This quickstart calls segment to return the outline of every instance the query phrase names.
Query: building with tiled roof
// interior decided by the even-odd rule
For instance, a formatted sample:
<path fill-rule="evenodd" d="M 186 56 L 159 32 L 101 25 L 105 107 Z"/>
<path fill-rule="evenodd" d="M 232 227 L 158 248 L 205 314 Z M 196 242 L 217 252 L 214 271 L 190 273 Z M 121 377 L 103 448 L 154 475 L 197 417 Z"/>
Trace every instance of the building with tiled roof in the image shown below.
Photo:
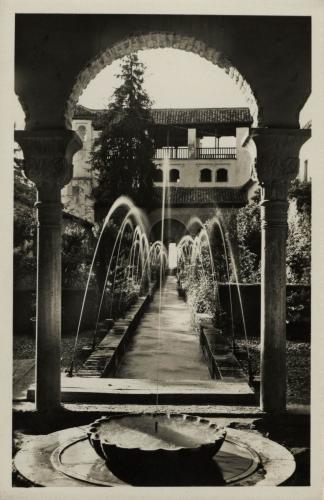
<path fill-rule="evenodd" d="M 155 209 L 148 215 L 153 227 L 161 218 L 162 187 L 165 174 L 168 188 L 166 202 L 175 218 L 185 226 L 192 215 L 200 216 L 204 220 L 212 215 L 217 206 L 224 210 L 241 207 L 248 203 L 249 195 L 254 184 L 251 179 L 253 160 L 243 145 L 253 121 L 249 109 L 241 108 L 191 108 L 151 109 L 153 124 L 150 134 L 156 146 L 154 160 L 156 166 L 154 190 L 155 190 Z M 100 132 L 106 110 L 94 110 L 81 106 L 77 106 L 73 122 L 73 129 L 77 131 L 83 142 L 83 149 L 74 156 L 74 176 L 71 183 L 63 189 L 63 202 L 69 211 L 91 221 L 95 220 L 92 190 L 95 180 L 88 161 L 93 142 Z M 101 218 L 106 212 L 106 207 L 97 207 L 97 213 Z M 164 168 L 167 159 L 168 169 Z"/>
<path fill-rule="evenodd" d="M 152 108 L 151 113 L 155 125 L 185 125 L 210 124 L 214 125 L 227 124 L 233 126 L 251 126 L 253 121 L 249 108 L 243 107 L 229 108 Z M 75 117 L 79 118 L 92 119 L 94 128 L 100 124 L 100 120 L 106 110 L 94 110 L 78 105 L 76 109 Z"/>

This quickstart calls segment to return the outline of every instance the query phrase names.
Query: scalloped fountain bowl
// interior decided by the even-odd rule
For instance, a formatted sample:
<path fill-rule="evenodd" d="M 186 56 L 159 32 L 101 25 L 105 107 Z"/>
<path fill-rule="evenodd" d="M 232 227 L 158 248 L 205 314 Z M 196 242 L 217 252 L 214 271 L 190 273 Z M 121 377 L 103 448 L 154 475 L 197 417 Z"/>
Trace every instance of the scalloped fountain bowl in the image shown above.
<path fill-rule="evenodd" d="M 95 421 L 89 428 L 88 435 L 90 443 L 99 456 L 106 461 L 107 466 L 119 478 L 132 484 L 140 484 L 149 477 L 152 483 L 167 484 L 172 481 L 175 474 L 178 482 L 182 480 L 180 475 L 184 474 L 184 480 L 188 478 L 188 474 L 196 474 L 209 463 L 214 455 L 219 451 L 226 437 L 226 431 L 207 419 L 188 415 L 153 413 L 155 414 L 123 415 L 104 417 Z"/>

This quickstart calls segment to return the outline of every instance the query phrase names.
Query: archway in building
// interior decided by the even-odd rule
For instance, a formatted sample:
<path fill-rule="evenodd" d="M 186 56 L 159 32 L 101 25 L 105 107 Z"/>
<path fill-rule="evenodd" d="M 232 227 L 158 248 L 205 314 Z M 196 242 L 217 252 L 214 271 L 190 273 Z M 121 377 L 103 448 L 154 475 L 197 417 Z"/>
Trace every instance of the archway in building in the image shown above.
<path fill-rule="evenodd" d="M 177 244 L 184 235 L 188 233 L 187 229 L 184 223 L 176 219 L 170 218 L 165 218 L 164 223 L 163 243 L 167 246 L 171 243 Z M 150 233 L 150 237 L 151 241 L 161 240 L 162 223 L 161 219 L 152 226 Z"/>

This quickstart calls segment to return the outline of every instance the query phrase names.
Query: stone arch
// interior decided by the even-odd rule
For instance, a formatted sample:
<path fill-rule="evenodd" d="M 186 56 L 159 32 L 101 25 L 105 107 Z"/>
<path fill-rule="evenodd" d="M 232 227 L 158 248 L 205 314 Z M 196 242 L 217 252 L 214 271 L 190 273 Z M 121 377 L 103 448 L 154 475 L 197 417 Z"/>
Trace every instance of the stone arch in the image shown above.
<path fill-rule="evenodd" d="M 64 114 L 66 126 L 70 127 L 75 109 L 77 103 L 83 91 L 88 85 L 90 81 L 96 77 L 99 72 L 114 61 L 136 51 L 158 48 L 172 48 L 194 53 L 204 58 L 208 61 L 222 68 L 234 81 L 244 95 L 253 118 L 253 126 L 258 126 L 258 106 L 256 98 L 249 84 L 224 54 L 209 46 L 204 42 L 193 37 L 171 32 L 150 32 L 152 33 L 141 34 L 130 36 L 99 53 L 93 60 L 89 61 L 86 66 L 77 76 L 69 97 L 66 103 Z"/>
<path fill-rule="evenodd" d="M 180 178 L 180 173 L 179 169 L 173 168 L 169 170 L 169 182 L 178 182 L 178 181 Z"/>
<path fill-rule="evenodd" d="M 154 174 L 153 176 L 154 182 L 163 182 L 163 170 L 161 168 L 157 168 L 154 170 Z"/>
<path fill-rule="evenodd" d="M 178 218 L 171 217 L 164 218 L 164 243 L 174 242 L 178 244 L 182 236 L 187 233 L 187 229 L 185 223 Z M 162 217 L 153 223 L 150 229 L 150 238 L 156 240 L 161 239 L 161 231 Z"/>

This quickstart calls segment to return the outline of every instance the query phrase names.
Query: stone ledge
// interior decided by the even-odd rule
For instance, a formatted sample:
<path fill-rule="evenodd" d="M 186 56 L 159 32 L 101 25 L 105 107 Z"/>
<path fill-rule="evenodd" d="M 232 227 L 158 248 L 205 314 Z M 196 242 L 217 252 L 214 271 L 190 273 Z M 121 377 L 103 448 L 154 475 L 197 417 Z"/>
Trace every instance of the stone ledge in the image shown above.
<path fill-rule="evenodd" d="M 79 377 L 102 377 L 113 376 L 124 353 L 131 336 L 135 329 L 147 305 L 151 298 L 148 294 L 146 297 L 140 297 L 135 305 L 130 308 L 125 317 L 119 319 L 101 341 L 77 373 Z"/>

